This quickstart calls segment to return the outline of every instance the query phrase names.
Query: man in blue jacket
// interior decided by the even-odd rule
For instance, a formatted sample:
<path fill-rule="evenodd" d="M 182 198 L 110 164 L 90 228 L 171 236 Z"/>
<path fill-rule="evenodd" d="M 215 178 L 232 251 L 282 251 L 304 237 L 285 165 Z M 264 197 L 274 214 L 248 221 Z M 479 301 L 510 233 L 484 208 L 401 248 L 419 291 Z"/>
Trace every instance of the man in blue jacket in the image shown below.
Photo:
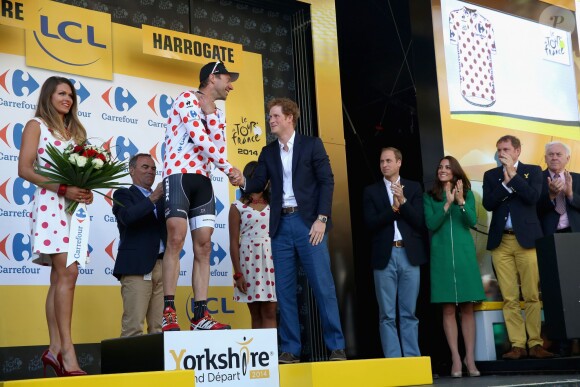
<path fill-rule="evenodd" d="M 365 224 L 371 233 L 371 262 L 375 284 L 375 289 L 379 310 L 379 330 L 384 356 L 388 358 L 421 356 L 418 341 L 418 319 L 415 314 L 420 287 L 420 265 L 427 263 L 426 233 L 421 185 L 417 182 L 401 178 L 399 173 L 402 162 L 402 153 L 396 148 L 388 147 L 382 149 L 380 157 L 380 167 L 384 178 L 364 189 L 363 213 Z M 399 330 L 397 326 L 397 308 L 399 320 Z"/>
<path fill-rule="evenodd" d="M 321 319 L 325 343 L 330 352 L 329 360 L 346 360 L 345 343 L 342 331 L 334 282 L 330 267 L 330 257 L 327 245 L 327 232 L 331 226 L 331 211 L 334 180 L 328 156 L 320 138 L 300 135 L 294 131 L 300 113 L 296 102 L 286 98 L 270 100 L 268 104 L 271 132 L 279 139 L 263 148 L 258 160 L 259 164 L 252 179 L 241 178 L 231 181 L 250 193 L 263 191 L 270 180 L 271 186 L 271 197 L 270 232 L 276 277 L 276 286 L 280 317 L 279 331 L 281 342 L 281 351 L 278 363 L 296 363 L 300 361 L 301 347 L 296 290 L 297 285 L 296 260 L 300 260 L 314 293 Z"/>
<path fill-rule="evenodd" d="M 483 180 L 483 205 L 486 210 L 492 212 L 492 219 L 489 228 L 487 249 L 491 251 L 493 264 L 504 301 L 503 314 L 512 349 L 502 356 L 503 359 L 516 360 L 529 356 L 535 358 L 547 358 L 554 356 L 543 348 L 543 340 L 540 336 L 541 326 L 541 306 L 539 296 L 539 276 L 535 244 L 536 239 L 542 237 L 542 231 L 536 211 L 536 206 L 542 190 L 542 171 L 538 165 L 526 165 L 519 161 L 521 150 L 520 140 L 511 134 L 500 138 L 496 144 L 498 159 L 501 165 L 485 172 Z M 518 280 L 521 285 L 521 292 L 525 305 L 525 322 L 521 315 L 520 302 L 520 288 Z M 526 342 L 529 348 L 529 353 L 526 349 Z"/>
<path fill-rule="evenodd" d="M 147 333 L 161 332 L 163 305 L 162 258 L 167 235 L 165 225 L 164 213 L 163 189 L 161 183 L 152 191 L 156 173 L 155 163 L 150 154 L 138 153 L 129 160 L 129 171 L 133 184 L 128 188 L 118 189 L 113 196 L 116 201 L 113 206 L 113 212 L 116 217 L 120 236 L 120 240 L 113 275 L 120 280 L 123 303 L 123 312 L 121 336 L 134 336 L 143 334 L 144 320 L 147 319 Z"/>

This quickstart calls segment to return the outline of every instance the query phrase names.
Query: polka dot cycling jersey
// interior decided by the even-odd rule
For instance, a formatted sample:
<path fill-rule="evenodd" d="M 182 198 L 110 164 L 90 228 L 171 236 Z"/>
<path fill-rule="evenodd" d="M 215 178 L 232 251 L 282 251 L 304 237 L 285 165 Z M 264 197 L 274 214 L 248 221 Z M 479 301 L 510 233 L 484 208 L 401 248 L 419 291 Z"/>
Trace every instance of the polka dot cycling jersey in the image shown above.
<path fill-rule="evenodd" d="M 496 94 L 492 61 L 492 56 L 496 51 L 494 32 L 492 24 L 476 10 L 464 7 L 449 13 L 450 42 L 457 45 L 460 80 L 460 88 L 462 97 L 470 104 L 483 107 L 492 106 L 496 101 Z"/>
<path fill-rule="evenodd" d="M 224 173 L 229 174 L 233 168 L 226 158 L 225 115 L 219 108 L 212 114 L 206 116 L 199 105 L 199 102 L 193 91 L 185 91 L 176 98 L 168 114 L 169 118 L 166 126 L 163 177 L 181 173 L 195 173 L 209 176 L 212 163 Z"/>

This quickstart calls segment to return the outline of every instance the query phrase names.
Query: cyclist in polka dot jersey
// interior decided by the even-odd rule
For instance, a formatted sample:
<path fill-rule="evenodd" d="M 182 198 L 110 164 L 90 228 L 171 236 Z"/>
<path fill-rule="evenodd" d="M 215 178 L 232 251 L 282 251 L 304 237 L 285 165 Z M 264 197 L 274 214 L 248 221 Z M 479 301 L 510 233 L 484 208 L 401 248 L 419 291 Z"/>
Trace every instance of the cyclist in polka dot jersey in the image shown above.
<path fill-rule="evenodd" d="M 210 274 L 211 237 L 215 222 L 215 200 L 211 181 L 209 177 L 213 164 L 230 177 L 239 173 L 226 159 L 225 114 L 216 106 L 215 101 L 226 99 L 239 75 L 238 73 L 229 72 L 221 61 L 207 63 L 200 71 L 200 85 L 198 91 L 185 91 L 176 98 L 169 112 L 166 127 L 163 173 L 163 182 L 165 202 L 165 213 L 168 236 L 163 265 L 164 311 L 162 321 L 162 331 L 180 330 L 175 309 L 174 299 L 179 273 L 179 256 L 184 244 L 189 222 L 193 244 L 194 260 L 192 275 L 192 286 L 195 299 L 190 328 L 196 330 L 230 329 L 229 325 L 220 323 L 213 319 L 207 310 L 207 297 Z"/>

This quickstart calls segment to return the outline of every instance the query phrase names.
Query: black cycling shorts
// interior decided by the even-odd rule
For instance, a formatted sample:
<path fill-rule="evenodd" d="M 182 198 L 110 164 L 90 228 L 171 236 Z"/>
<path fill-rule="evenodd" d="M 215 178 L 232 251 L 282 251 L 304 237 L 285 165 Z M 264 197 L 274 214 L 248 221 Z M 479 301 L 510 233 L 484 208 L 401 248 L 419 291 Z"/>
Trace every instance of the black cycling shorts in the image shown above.
<path fill-rule="evenodd" d="M 191 231 L 201 227 L 209 227 L 214 228 L 216 215 L 215 212 L 215 200 L 211 180 L 206 176 L 199 174 L 188 174 L 174 174 L 165 178 L 163 182 L 165 202 L 165 218 L 180 217 L 185 219 L 189 219 Z"/>

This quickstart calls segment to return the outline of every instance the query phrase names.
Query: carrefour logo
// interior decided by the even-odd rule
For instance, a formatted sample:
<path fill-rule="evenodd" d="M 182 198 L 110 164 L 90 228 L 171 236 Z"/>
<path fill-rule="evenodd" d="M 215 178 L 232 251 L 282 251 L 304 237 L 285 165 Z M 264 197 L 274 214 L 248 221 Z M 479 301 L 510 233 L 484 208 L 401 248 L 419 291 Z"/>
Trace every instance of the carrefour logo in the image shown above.
<path fill-rule="evenodd" d="M 164 94 L 155 95 L 149 100 L 148 105 L 149 107 L 156 115 L 166 119 L 168 118 L 168 111 L 172 106 L 174 101 L 171 97 Z"/>
<path fill-rule="evenodd" d="M 111 87 L 102 94 L 102 98 L 107 104 L 111 109 L 114 109 L 120 112 L 129 111 L 132 107 L 136 105 L 137 101 L 134 97 L 129 90 L 121 87 Z"/>
<path fill-rule="evenodd" d="M 161 164 L 163 163 L 163 161 L 165 153 L 165 142 L 160 142 L 162 143 L 157 143 L 151 148 L 149 152 L 156 163 Z M 158 174 L 162 173 L 160 172 L 162 171 L 158 170 Z"/>
<path fill-rule="evenodd" d="M 78 99 L 78 103 L 79 105 L 83 103 L 91 95 L 87 88 L 84 85 L 84 84 L 79 81 L 72 78 L 69 78 L 75 89 Z"/>
<path fill-rule="evenodd" d="M 101 97 L 110 108 L 116 112 L 123 112 L 131 110 L 137 103 L 137 101 L 131 92 L 127 89 L 120 87 L 111 87 L 103 93 Z M 123 115 L 122 116 L 103 113 L 102 112 L 101 117 L 103 120 L 137 125 L 139 120 L 138 118 L 134 118 Z"/>
<path fill-rule="evenodd" d="M 21 233 L 17 233 L 12 236 L 11 234 L 6 235 L 0 242 L 0 251 L 7 259 L 12 260 L 12 259 L 19 262 L 28 260 L 31 256 L 31 240 L 30 235 Z"/>
<path fill-rule="evenodd" d="M 20 150 L 22 140 L 22 136 L 24 125 L 20 123 L 17 123 L 13 125 L 9 123 L 4 126 L 5 127 L 0 128 L 0 139 L 10 148 L 15 148 L 15 150 Z M 18 156 L 13 156 L 17 158 L 11 161 L 16 161 Z M 4 159 L 3 157 L 0 159 Z"/>
<path fill-rule="evenodd" d="M 212 248 L 210 258 L 210 266 L 214 266 L 218 265 L 224 260 L 227 255 L 227 252 L 217 243 L 211 242 Z"/>
<path fill-rule="evenodd" d="M 113 239 L 105 248 L 105 253 L 114 261 L 116 260 L 116 256 L 114 253 L 115 250 L 114 249 L 116 239 Z"/>
<path fill-rule="evenodd" d="M 112 152 L 112 153 L 118 160 L 123 161 L 127 161 L 133 156 L 139 152 L 139 150 L 136 146 L 130 139 L 123 136 L 118 136 L 114 141 L 114 137 L 112 137 L 107 141 L 105 142 L 104 147 Z"/>
<path fill-rule="evenodd" d="M 222 212 L 225 207 L 223 203 L 216 197 L 215 197 L 216 215 L 218 215 Z"/>
<path fill-rule="evenodd" d="M 30 73 L 18 69 L 16 70 L 8 70 L 0 75 L 0 86 L 10 94 L 19 97 L 28 97 L 39 88 L 39 83 L 34 79 Z"/>
<path fill-rule="evenodd" d="M 9 178 L 0 184 L 0 194 L 8 203 L 20 205 L 28 205 L 32 201 L 36 187 L 35 185 L 19 177 L 16 177 L 11 184 L 11 178 Z"/>

